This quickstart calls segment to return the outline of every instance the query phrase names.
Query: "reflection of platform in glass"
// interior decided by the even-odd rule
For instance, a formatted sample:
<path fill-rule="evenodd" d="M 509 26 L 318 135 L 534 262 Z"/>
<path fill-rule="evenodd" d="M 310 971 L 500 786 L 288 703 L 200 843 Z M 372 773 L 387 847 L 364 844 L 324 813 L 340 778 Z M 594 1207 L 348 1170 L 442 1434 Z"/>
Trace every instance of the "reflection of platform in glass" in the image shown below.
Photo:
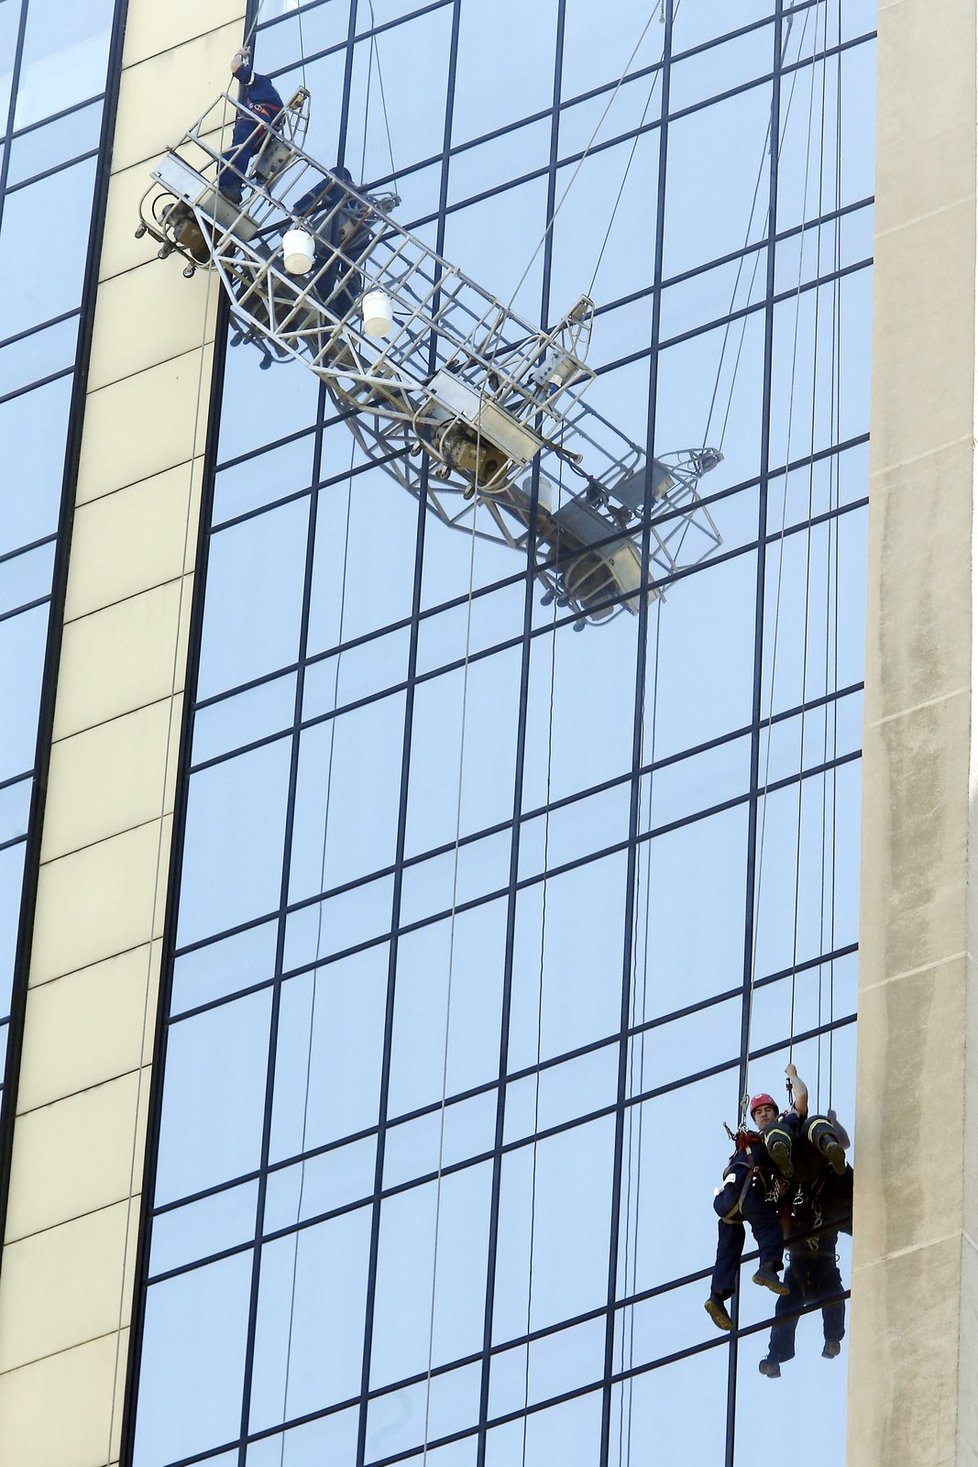
<path fill-rule="evenodd" d="M 721 457 L 708 449 L 654 460 L 581 399 L 594 374 L 585 364 L 595 308 L 585 296 L 548 332 L 536 329 L 389 217 L 396 197 L 365 195 L 305 155 L 294 138 L 278 138 L 275 180 L 246 180 L 241 207 L 221 193 L 214 182 L 222 159 L 207 137 L 220 135 L 208 114 L 153 171 L 154 182 L 141 203 L 141 229 L 160 241 L 162 256 L 174 250 L 186 256 L 188 276 L 200 264 L 215 269 L 230 299 L 237 336 L 259 346 L 263 366 L 293 358 L 315 372 L 339 406 L 363 451 L 449 525 L 526 551 L 532 543 L 535 572 L 553 596 L 588 620 L 604 620 L 623 607 L 636 612 L 643 586 L 650 600 L 656 593 L 653 581 L 704 558 L 721 543 L 717 528 L 699 500 L 698 481 Z M 285 269 L 283 235 L 296 227 L 308 232 L 311 267 L 301 275 Z M 361 308 L 366 297 L 388 301 L 390 327 L 382 337 L 366 330 Z M 313 185 L 318 202 L 298 216 L 294 200 Z M 650 572 L 642 575 L 642 537 L 648 537 Z M 549 495 L 534 492 L 534 479 L 549 482 Z"/>

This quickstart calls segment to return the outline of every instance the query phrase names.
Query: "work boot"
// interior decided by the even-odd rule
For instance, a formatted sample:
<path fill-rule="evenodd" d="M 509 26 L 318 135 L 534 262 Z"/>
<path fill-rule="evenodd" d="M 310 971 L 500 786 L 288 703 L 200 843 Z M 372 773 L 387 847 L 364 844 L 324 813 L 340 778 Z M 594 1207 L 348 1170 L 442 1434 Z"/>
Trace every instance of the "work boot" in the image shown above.
<path fill-rule="evenodd" d="M 760 1360 L 758 1364 L 759 1372 L 763 1375 L 770 1378 L 780 1378 L 781 1374 L 780 1365 L 778 1361 L 769 1356 Z"/>
<path fill-rule="evenodd" d="M 841 1341 L 833 1339 L 831 1340 L 826 1340 L 823 1349 L 822 1354 L 823 1358 L 829 1359 L 833 1359 L 839 1356 L 841 1349 Z"/>
<path fill-rule="evenodd" d="M 845 1173 L 846 1163 L 844 1150 L 838 1140 L 833 1137 L 827 1137 L 824 1141 L 821 1148 L 823 1154 L 837 1174 L 841 1176 Z"/>
<path fill-rule="evenodd" d="M 767 1145 L 767 1150 L 771 1159 L 780 1172 L 787 1178 L 792 1178 L 794 1174 L 791 1147 L 787 1140 L 777 1135 Z"/>
<path fill-rule="evenodd" d="M 712 1291 L 704 1306 L 714 1324 L 721 1330 L 728 1331 L 732 1329 L 732 1321 L 726 1309 L 724 1299 L 718 1294 Z"/>
<path fill-rule="evenodd" d="M 790 1291 L 788 1286 L 783 1282 L 774 1268 L 769 1265 L 761 1265 L 752 1277 L 752 1282 L 768 1289 L 779 1296 L 787 1296 Z"/>

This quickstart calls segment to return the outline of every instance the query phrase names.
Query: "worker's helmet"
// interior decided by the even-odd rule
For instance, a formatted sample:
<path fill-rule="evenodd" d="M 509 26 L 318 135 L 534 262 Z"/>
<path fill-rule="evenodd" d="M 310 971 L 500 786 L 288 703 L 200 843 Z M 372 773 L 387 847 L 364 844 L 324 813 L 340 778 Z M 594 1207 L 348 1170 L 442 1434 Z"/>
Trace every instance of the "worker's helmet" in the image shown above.
<path fill-rule="evenodd" d="M 752 1119 L 757 1108 L 763 1105 L 770 1105 L 777 1111 L 777 1105 L 773 1097 L 766 1093 L 762 1092 L 751 1098 L 749 1104 L 749 1112 Z"/>

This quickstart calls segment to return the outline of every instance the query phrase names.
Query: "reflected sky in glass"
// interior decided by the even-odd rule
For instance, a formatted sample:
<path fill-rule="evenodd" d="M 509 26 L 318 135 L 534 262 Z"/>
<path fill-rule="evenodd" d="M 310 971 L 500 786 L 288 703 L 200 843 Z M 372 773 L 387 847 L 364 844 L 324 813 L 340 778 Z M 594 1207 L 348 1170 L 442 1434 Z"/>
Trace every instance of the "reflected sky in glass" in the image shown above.
<path fill-rule="evenodd" d="M 297 364 L 263 372 L 245 344 L 227 353 L 182 866 L 134 1461 L 141 1467 L 231 1459 L 241 1467 L 435 1460 L 447 1466 L 722 1460 L 729 1416 L 736 1461 L 754 1460 L 777 1430 L 801 1467 L 843 1462 L 846 1359 L 822 1360 L 818 1313 L 799 1321 L 798 1354 L 777 1382 L 759 1376 L 772 1297 L 744 1280 L 738 1339 L 720 1338 L 702 1309 L 717 1232 L 710 1203 L 737 1115 L 745 966 L 754 974 L 749 1085 L 778 1094 L 789 1057 L 811 1084 L 814 1105 L 852 1117 L 872 186 L 872 6 L 798 3 L 776 28 L 774 0 L 749 0 L 732 16 L 704 0 L 676 4 L 668 78 L 659 65 L 667 27 L 634 0 L 358 5 L 348 57 L 349 4 L 332 0 L 301 11 L 314 157 L 345 160 L 367 184 L 392 172 L 379 95 L 382 72 L 404 221 L 530 320 L 553 319 L 590 287 L 597 306 L 589 403 L 656 453 L 711 444 L 725 459 L 702 483 L 724 540 L 720 553 L 667 586 L 648 612 L 577 631 L 561 608 L 543 604 L 519 554 L 448 530 L 363 456 Z M 256 59 L 290 84 L 300 78 L 300 15 L 278 3 L 263 14 Z M 768 146 L 778 62 L 776 201 Z"/>

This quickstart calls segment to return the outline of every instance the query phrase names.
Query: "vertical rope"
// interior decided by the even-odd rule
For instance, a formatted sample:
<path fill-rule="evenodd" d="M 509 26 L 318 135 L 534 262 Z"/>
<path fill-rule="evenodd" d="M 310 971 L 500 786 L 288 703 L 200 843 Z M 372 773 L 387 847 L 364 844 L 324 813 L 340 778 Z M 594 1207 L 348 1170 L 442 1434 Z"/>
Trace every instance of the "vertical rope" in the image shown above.
<path fill-rule="evenodd" d="M 651 733 L 647 761 L 649 765 L 646 828 L 651 834 L 645 844 L 646 881 L 643 912 L 641 897 L 641 861 L 637 866 L 637 885 L 634 924 L 635 932 L 633 978 L 632 1027 L 642 1029 L 638 1039 L 639 1058 L 637 1083 L 634 1074 L 634 1060 L 630 1080 L 630 1095 L 644 1094 L 647 1032 L 644 1026 L 648 1016 L 649 952 L 651 912 L 653 846 L 651 836 L 654 805 L 654 775 L 652 769 L 655 759 L 661 631 L 661 599 L 656 601 L 656 622 L 654 644 L 654 666 L 651 694 Z M 633 1296 L 637 1291 L 638 1228 L 640 1215 L 645 1106 L 629 1106 L 626 1172 L 626 1221 L 624 1255 L 625 1294 Z M 634 1362 L 636 1311 L 633 1306 L 628 1312 L 627 1349 L 625 1343 L 625 1326 L 623 1320 L 622 1362 L 627 1400 L 619 1414 L 619 1464 L 630 1462 L 633 1442 L 634 1379 L 631 1373 Z M 639 943 L 638 938 L 640 917 L 643 923 L 641 999 L 637 982 Z"/>
<path fill-rule="evenodd" d="M 422 1461 L 426 1463 L 429 1448 L 431 1392 L 441 1216 L 451 1019 L 453 988 L 464 777 L 475 560 L 478 489 L 472 503 L 465 643 L 461 705 L 461 722 L 456 784 L 455 830 L 449 936 L 448 972 L 443 1035 L 443 1053 L 434 1229 L 432 1257 L 432 1277 L 429 1316 L 428 1356 L 426 1370 L 423 1445 Z M 476 456 L 477 474 L 481 455 L 481 432 L 476 433 Z"/>

